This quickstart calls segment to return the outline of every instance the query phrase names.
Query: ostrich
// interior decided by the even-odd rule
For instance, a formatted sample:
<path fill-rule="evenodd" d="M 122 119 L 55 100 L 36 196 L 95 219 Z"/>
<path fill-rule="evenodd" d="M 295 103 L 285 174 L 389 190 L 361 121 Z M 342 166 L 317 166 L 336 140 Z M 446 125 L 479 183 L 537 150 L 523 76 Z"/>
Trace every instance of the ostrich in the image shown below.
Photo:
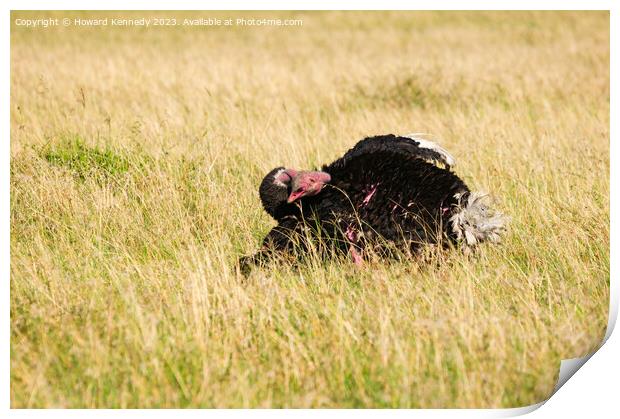
<path fill-rule="evenodd" d="M 451 169 L 455 160 L 447 151 L 438 145 L 415 135 L 397 136 L 391 134 L 366 138 L 360 141 L 342 157 L 316 171 L 305 171 L 282 167 L 271 170 L 264 178 L 258 190 L 264 209 L 279 223 L 267 235 L 260 250 L 254 255 L 241 258 L 240 266 L 247 274 L 252 265 L 266 262 L 277 253 L 290 253 L 296 248 L 306 249 L 306 237 L 319 235 L 333 239 L 332 249 L 349 253 L 354 263 L 360 265 L 371 247 L 381 253 L 389 242 L 414 254 L 425 244 L 449 243 L 462 244 L 467 250 L 484 241 L 498 242 L 505 227 L 505 217 L 491 209 L 484 200 L 485 195 L 471 192 L 467 186 Z"/>

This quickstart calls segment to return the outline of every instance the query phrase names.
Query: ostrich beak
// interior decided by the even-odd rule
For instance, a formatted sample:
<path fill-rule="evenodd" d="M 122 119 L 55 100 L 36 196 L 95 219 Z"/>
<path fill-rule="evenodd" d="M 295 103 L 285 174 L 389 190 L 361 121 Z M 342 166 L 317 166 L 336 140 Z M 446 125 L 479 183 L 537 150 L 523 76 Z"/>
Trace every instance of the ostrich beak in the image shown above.
<path fill-rule="evenodd" d="M 313 196 L 318 194 L 326 184 L 331 181 L 331 177 L 328 173 L 319 171 L 301 171 L 294 177 L 291 183 L 291 192 L 287 200 L 287 203 L 292 203 L 301 198 L 307 196 Z"/>
<path fill-rule="evenodd" d="M 291 193 L 288 198 L 287 201 L 288 204 L 292 203 L 298 199 L 299 199 L 304 196 L 304 193 L 301 191 L 295 191 Z"/>

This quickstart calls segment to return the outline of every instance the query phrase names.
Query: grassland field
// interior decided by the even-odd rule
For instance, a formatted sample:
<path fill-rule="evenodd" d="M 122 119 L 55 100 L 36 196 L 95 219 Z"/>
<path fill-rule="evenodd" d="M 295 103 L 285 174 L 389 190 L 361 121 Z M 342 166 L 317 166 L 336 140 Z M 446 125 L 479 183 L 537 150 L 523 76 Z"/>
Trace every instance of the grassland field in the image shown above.
<path fill-rule="evenodd" d="M 552 393 L 561 359 L 582 356 L 598 347 L 606 328 L 609 299 L 609 102 L 609 12 L 276 12 L 12 12 L 11 19 L 41 17 L 260 17 L 304 20 L 296 27 L 60 27 L 39 28 L 11 27 L 10 202 L 11 226 L 11 406 L 19 407 L 519 407 L 542 401 Z M 349 260 L 311 258 L 298 267 L 280 263 L 254 272 L 244 281 L 234 268 L 237 257 L 254 252 L 273 222 L 261 207 L 256 189 L 269 169 L 281 165 L 309 168 L 334 160 L 365 135 L 413 132 L 430 133 L 457 158 L 456 172 L 474 189 L 488 191 L 512 222 L 501 246 L 484 246 L 474 257 L 455 252 L 436 254 L 435 264 L 406 260 L 374 261 L 357 270 Z"/>

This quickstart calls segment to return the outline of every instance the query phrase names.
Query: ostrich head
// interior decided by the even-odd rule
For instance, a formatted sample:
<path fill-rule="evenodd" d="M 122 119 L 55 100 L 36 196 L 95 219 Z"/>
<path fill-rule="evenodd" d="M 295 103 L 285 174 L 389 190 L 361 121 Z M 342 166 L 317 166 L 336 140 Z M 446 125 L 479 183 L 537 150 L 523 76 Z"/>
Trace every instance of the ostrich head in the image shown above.
<path fill-rule="evenodd" d="M 300 171 L 288 168 L 278 167 L 269 172 L 265 177 L 260 185 L 259 192 L 262 203 L 266 211 L 277 220 L 287 215 L 293 214 L 298 209 L 293 205 L 289 205 L 302 198 L 318 194 L 322 189 L 331 179 L 330 175 L 324 172 L 316 171 Z"/>

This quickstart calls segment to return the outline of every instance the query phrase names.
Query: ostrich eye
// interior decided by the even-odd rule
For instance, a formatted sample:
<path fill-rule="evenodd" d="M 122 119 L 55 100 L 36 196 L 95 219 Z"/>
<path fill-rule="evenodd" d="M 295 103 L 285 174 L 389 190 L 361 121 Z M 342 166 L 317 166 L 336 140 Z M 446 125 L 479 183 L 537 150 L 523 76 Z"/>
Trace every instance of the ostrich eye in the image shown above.
<path fill-rule="evenodd" d="M 288 184 L 292 179 L 290 175 L 288 173 L 284 172 L 282 172 L 276 177 L 276 181 L 278 181 L 284 184 Z"/>

